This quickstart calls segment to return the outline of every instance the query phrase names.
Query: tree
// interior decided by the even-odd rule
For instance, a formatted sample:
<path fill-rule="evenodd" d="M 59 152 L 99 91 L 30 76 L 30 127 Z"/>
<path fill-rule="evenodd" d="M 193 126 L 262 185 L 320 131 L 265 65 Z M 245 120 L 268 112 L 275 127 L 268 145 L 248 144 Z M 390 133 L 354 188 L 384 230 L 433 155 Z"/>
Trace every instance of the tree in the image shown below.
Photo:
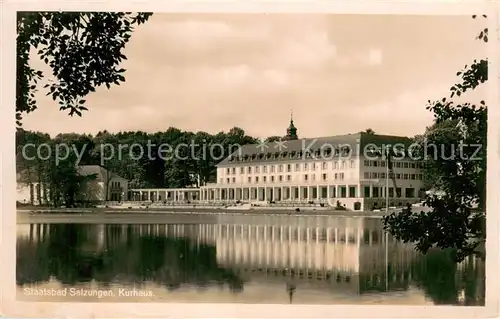
<path fill-rule="evenodd" d="M 94 12 L 19 12 L 17 18 L 17 64 L 16 87 L 16 123 L 20 126 L 23 113 L 33 112 L 37 108 L 35 96 L 39 82 L 44 76 L 43 72 L 30 66 L 31 52 L 34 51 L 52 70 L 53 79 L 43 87 L 48 89 L 47 95 L 51 95 L 54 101 L 58 101 L 61 110 L 69 110 L 69 115 L 77 114 L 81 117 L 82 111 L 86 110 L 84 97 L 101 85 L 105 85 L 109 89 L 112 84 L 118 85 L 126 80 L 123 75 L 125 70 L 119 67 L 121 61 L 127 57 L 121 52 L 129 40 L 134 27 L 148 20 L 152 13 Z"/>
<path fill-rule="evenodd" d="M 417 250 L 425 253 L 432 247 L 457 249 L 456 260 L 460 261 L 469 255 L 478 255 L 484 258 L 485 227 L 486 179 L 486 157 L 487 121 L 486 104 L 483 100 L 477 105 L 469 103 L 456 103 L 451 99 L 487 81 L 487 60 L 477 60 L 456 74 L 462 79 L 450 88 L 450 97 L 434 102 L 429 101 L 427 109 L 433 112 L 435 117 L 435 127 L 426 136 L 446 150 L 446 158 L 441 151 L 434 157 L 425 159 L 425 168 L 430 175 L 437 176 L 435 183 L 443 193 L 426 195 L 425 205 L 431 208 L 429 212 L 414 212 L 409 208 L 399 213 L 394 213 L 384 218 L 384 228 L 396 238 L 405 242 L 415 242 Z M 477 37 L 481 40 L 488 42 L 488 29 L 484 29 Z M 429 152 L 433 146 L 428 143 L 421 145 L 420 152 Z"/>
<path fill-rule="evenodd" d="M 365 133 L 372 135 L 376 134 L 375 133 L 373 129 L 369 128 L 365 130 Z"/>
<path fill-rule="evenodd" d="M 278 136 L 271 136 L 269 138 L 268 136 L 265 140 L 264 139 L 265 143 L 270 143 L 282 140 L 282 137 Z"/>

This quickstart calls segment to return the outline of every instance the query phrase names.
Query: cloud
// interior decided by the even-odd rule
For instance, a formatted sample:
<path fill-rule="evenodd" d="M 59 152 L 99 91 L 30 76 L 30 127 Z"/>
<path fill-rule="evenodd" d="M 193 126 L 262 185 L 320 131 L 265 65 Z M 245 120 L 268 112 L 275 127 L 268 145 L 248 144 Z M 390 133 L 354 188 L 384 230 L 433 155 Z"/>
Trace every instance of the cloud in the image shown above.
<path fill-rule="evenodd" d="M 456 80 L 455 72 L 476 54 L 478 44 L 467 22 L 470 18 L 424 17 L 398 19 L 393 16 L 259 15 L 156 14 L 147 23 L 137 28 L 125 50 L 128 59 L 124 63 L 126 82 L 109 90 L 102 88 L 86 97 L 88 110 L 82 118 L 69 118 L 66 113 L 57 111 L 59 106 L 41 92 L 37 97 L 40 109 L 26 116 L 25 127 L 52 132 L 95 132 L 100 129 L 117 130 L 124 129 L 161 130 L 173 125 L 182 129 L 215 132 L 237 125 L 254 135 L 284 134 L 292 108 L 300 136 L 332 135 L 372 128 L 380 132 L 411 135 L 422 130 L 432 119 L 424 106 L 428 98 L 441 98 Z M 428 88 L 435 84 L 444 85 L 444 91 L 437 94 Z M 442 30 L 438 38 L 430 31 Z"/>
<path fill-rule="evenodd" d="M 368 58 L 368 64 L 373 65 L 378 65 L 382 64 L 383 59 L 382 50 L 380 49 L 375 49 L 371 48 L 369 51 Z"/>

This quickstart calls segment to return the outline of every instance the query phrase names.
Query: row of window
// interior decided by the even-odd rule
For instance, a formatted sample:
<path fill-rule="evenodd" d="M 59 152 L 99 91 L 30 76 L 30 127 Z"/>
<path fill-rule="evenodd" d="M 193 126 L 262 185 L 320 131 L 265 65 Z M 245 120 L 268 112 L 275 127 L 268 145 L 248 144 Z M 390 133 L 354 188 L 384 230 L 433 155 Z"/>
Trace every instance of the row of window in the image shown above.
<path fill-rule="evenodd" d="M 328 169 L 343 169 L 354 168 L 356 167 L 355 160 L 340 160 L 342 161 L 324 162 L 318 163 L 314 162 L 310 163 L 282 164 L 253 166 L 246 166 L 227 168 L 225 171 L 227 175 L 246 174 L 251 174 L 292 172 L 309 171 L 314 171 L 317 169 L 327 170 Z M 394 168 L 403 168 L 422 169 L 422 163 L 418 162 L 410 162 L 406 161 L 400 162 L 398 161 L 394 163 Z M 386 161 L 380 161 L 364 160 L 364 167 L 386 167 Z"/>
<path fill-rule="evenodd" d="M 119 188 L 120 186 L 120 182 L 114 181 L 115 182 L 111 182 L 111 188 Z"/>
<path fill-rule="evenodd" d="M 417 195 L 415 188 L 404 188 L 396 187 L 398 188 L 390 187 L 389 186 L 388 191 L 389 198 L 403 198 L 401 197 L 410 198 L 415 198 L 422 197 L 425 191 L 424 189 L 420 189 Z M 385 197 L 385 187 L 372 187 L 370 191 L 370 186 L 364 186 L 363 189 L 364 189 L 363 194 L 365 198 L 374 198 Z"/>
<path fill-rule="evenodd" d="M 396 178 L 394 179 L 411 180 L 423 180 L 423 174 L 418 174 L 398 173 L 389 173 L 389 178 L 391 179 Z M 364 172 L 364 178 L 367 179 L 385 179 L 386 177 L 386 173 L 384 172 Z"/>
<path fill-rule="evenodd" d="M 247 154 L 243 156 L 230 156 L 229 161 L 231 162 L 235 161 L 238 162 L 242 161 L 265 160 L 294 159 L 310 158 L 322 156 L 345 156 L 351 155 L 352 149 L 349 145 L 344 145 L 339 147 L 328 146 L 324 146 L 320 149 L 314 150 L 296 151 L 272 152 L 253 154 Z"/>
<path fill-rule="evenodd" d="M 396 161 L 395 160 L 393 167 L 398 168 L 403 168 L 422 169 L 424 165 L 420 162 L 397 161 Z M 364 161 L 364 166 L 367 167 L 386 167 L 386 161 L 365 160 Z"/>
<path fill-rule="evenodd" d="M 329 162 L 316 163 L 315 162 L 311 163 L 281 164 L 274 165 L 270 165 L 252 166 L 245 167 L 243 166 L 238 168 L 234 167 L 230 168 L 226 168 L 226 175 L 236 175 L 238 171 L 240 174 L 257 174 L 274 173 L 291 172 L 310 171 L 308 170 L 314 171 L 318 169 L 326 170 L 329 169 Z M 355 160 L 344 160 L 340 161 L 336 161 L 332 162 L 331 169 L 340 169 L 355 168 Z"/>
<path fill-rule="evenodd" d="M 277 176 L 273 175 L 270 176 L 258 176 L 250 177 L 252 176 L 247 177 L 247 183 L 265 183 L 269 182 L 273 183 L 277 181 L 280 182 L 285 182 L 283 181 L 292 182 L 292 175 L 279 175 Z M 316 174 L 305 174 L 301 176 L 300 181 L 306 181 L 304 182 L 312 181 L 316 181 Z M 220 178 L 220 183 L 223 184 L 225 180 L 226 184 L 236 183 L 236 177 L 229 178 L 223 179 L 225 178 Z M 334 180 L 340 181 L 344 180 L 344 173 L 335 173 L 332 175 Z M 322 173 L 320 181 L 328 181 L 328 174 Z"/>

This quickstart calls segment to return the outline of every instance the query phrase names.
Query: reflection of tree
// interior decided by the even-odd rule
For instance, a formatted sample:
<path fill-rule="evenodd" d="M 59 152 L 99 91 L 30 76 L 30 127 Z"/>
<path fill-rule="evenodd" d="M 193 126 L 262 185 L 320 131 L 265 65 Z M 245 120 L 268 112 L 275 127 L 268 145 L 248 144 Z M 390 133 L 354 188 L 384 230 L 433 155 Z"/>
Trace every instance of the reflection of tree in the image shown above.
<path fill-rule="evenodd" d="M 204 287 L 214 284 L 228 284 L 231 290 L 236 292 L 242 290 L 243 282 L 231 271 L 217 266 L 215 247 L 207 244 L 198 244 L 187 238 L 175 238 L 163 236 L 138 236 L 128 227 L 125 232 L 119 233 L 116 227 L 107 227 L 106 232 L 106 240 L 105 247 L 97 248 L 95 226 L 60 224 L 50 226 L 50 235 L 46 240 L 35 243 L 23 238 L 18 239 L 17 257 L 18 255 L 17 284 L 21 285 L 30 283 L 45 282 L 52 276 L 63 284 L 74 284 L 80 282 L 87 282 L 93 279 L 103 285 L 107 285 L 115 281 L 120 283 L 140 285 L 146 281 L 162 285 L 171 291 L 186 283 Z"/>
<path fill-rule="evenodd" d="M 484 305 L 484 290 L 480 291 L 477 290 L 478 283 L 484 275 L 481 274 L 481 270 L 484 264 L 480 264 L 476 266 L 470 264 L 466 264 L 464 269 L 457 269 L 457 263 L 454 262 L 454 256 L 455 252 L 451 250 L 438 250 L 427 253 L 427 255 L 421 257 L 412 267 L 412 276 L 417 285 L 425 291 L 426 295 L 432 299 L 437 304 L 457 304 L 459 293 L 462 289 L 465 291 L 465 305 Z"/>

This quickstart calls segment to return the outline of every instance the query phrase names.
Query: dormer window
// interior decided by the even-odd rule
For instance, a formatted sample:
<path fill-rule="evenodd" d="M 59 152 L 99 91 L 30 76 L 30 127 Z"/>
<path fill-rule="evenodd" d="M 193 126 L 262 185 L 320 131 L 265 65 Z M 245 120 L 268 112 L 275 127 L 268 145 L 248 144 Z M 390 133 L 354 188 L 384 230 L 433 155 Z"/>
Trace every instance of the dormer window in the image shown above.
<path fill-rule="evenodd" d="M 350 147 L 348 146 L 343 146 L 342 149 L 342 153 L 344 156 L 349 155 L 350 151 Z"/>

